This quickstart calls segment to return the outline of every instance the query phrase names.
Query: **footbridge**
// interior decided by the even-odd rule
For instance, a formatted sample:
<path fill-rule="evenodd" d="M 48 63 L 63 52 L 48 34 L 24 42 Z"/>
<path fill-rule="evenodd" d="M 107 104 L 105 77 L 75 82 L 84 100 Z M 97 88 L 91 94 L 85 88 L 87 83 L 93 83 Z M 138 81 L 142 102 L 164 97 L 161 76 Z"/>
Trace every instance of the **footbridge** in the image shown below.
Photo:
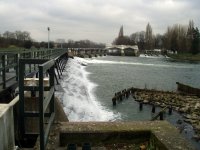
<path fill-rule="evenodd" d="M 106 56 L 107 54 L 107 50 L 103 48 L 73 48 L 69 49 L 69 54 L 73 56 L 76 56 L 84 58 L 86 57 L 90 58 L 93 57 L 102 56 Z"/>
<path fill-rule="evenodd" d="M 19 67 L 19 60 L 23 59 L 30 60 L 33 62 L 32 64 L 27 65 L 24 72 L 25 76 L 25 77 L 29 77 L 34 76 L 34 74 L 38 73 L 38 68 L 37 70 L 38 65 L 34 64 L 34 62 L 39 62 L 37 61 L 43 60 L 47 61 L 53 59 L 57 65 L 56 67 L 57 69 L 60 67 L 61 59 L 65 54 L 67 57 L 67 49 L 42 49 L 40 50 L 26 50 L 0 51 L 0 102 L 5 102 L 5 103 L 9 102 L 9 96 L 14 96 L 14 91 L 18 85 L 19 72 L 21 71 Z"/>
<path fill-rule="evenodd" d="M 31 141 L 35 140 L 36 136 L 40 135 L 40 148 L 44 149 L 50 129 L 54 120 L 55 116 L 54 95 L 55 87 L 54 78 L 58 85 L 58 80 L 61 76 L 67 62 L 68 56 L 68 49 L 42 49 L 40 50 L 25 50 L 5 51 L 1 51 L 0 54 L 1 59 L 0 64 L 0 72 L 1 70 L 0 79 L 1 77 L 0 84 L 0 140 L 1 142 L 0 149 L 14 149 L 15 145 L 15 142 L 23 147 L 26 147 L 26 145 L 31 145 Z"/>

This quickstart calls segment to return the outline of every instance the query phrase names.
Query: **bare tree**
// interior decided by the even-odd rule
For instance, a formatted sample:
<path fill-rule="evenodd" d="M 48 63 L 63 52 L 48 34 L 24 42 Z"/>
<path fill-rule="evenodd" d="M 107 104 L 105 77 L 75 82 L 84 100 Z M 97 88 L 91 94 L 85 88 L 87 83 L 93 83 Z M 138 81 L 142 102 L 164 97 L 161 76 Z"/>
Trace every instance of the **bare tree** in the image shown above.
<path fill-rule="evenodd" d="M 146 49 L 153 49 L 153 37 L 152 28 L 150 24 L 148 23 L 146 27 L 145 39 L 146 45 Z"/>
<path fill-rule="evenodd" d="M 9 31 L 7 31 L 3 33 L 3 37 L 7 39 L 15 39 L 15 34 Z"/>
<path fill-rule="evenodd" d="M 19 40 L 23 40 L 23 35 L 22 31 L 15 31 L 16 39 Z"/>
<path fill-rule="evenodd" d="M 136 32 L 130 35 L 130 39 L 131 41 L 134 45 L 137 44 L 139 49 L 142 50 L 144 50 L 145 46 L 145 31 L 139 31 L 141 32 Z"/>
<path fill-rule="evenodd" d="M 193 20 L 190 20 L 189 23 L 187 33 L 187 50 L 188 52 L 192 51 L 192 46 L 193 34 L 194 24 Z"/>
<path fill-rule="evenodd" d="M 154 42 L 155 45 L 153 46 L 157 49 L 161 49 L 163 46 L 163 36 L 161 34 L 157 34 L 154 39 L 156 40 L 154 40 L 155 44 Z"/>

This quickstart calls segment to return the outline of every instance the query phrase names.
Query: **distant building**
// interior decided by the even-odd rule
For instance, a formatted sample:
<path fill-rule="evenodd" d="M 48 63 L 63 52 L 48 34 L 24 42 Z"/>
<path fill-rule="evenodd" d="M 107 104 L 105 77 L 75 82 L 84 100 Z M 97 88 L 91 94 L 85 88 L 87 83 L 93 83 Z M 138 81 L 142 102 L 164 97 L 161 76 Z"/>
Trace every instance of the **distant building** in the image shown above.
<path fill-rule="evenodd" d="M 118 56 L 139 56 L 139 50 L 137 45 L 111 45 L 113 46 L 108 46 L 106 47 L 107 51 L 108 56 L 109 55 Z"/>

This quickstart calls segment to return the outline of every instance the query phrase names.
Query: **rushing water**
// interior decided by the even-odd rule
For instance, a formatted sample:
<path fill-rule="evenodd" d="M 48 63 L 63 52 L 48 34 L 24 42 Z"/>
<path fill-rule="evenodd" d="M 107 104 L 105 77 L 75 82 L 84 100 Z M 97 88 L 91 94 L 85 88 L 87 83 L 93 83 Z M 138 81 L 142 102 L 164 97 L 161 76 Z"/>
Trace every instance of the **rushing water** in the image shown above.
<path fill-rule="evenodd" d="M 127 57 L 107 56 L 105 57 L 101 57 L 89 59 L 82 59 L 80 58 L 70 59 L 63 74 L 62 85 L 64 91 L 63 93 L 62 102 L 66 113 L 70 121 L 113 121 L 120 120 L 124 121 L 143 120 L 150 120 L 152 116 L 151 112 L 151 108 L 148 104 L 144 106 L 143 111 L 139 111 L 138 103 L 131 98 L 128 99 L 117 105 L 117 107 L 113 108 L 111 100 L 115 93 L 124 89 L 131 87 L 157 89 L 159 90 L 176 91 L 176 82 L 187 84 L 195 87 L 200 88 L 199 71 L 200 73 L 200 64 L 196 63 L 182 62 L 173 61 L 172 59 L 163 57 Z M 175 125 L 177 120 L 183 118 L 175 112 L 170 116 L 166 114 L 166 119 L 170 122 Z M 186 123 L 184 129 L 187 130 L 187 133 L 184 132 L 187 138 L 191 139 L 193 132 L 192 127 Z M 198 143 L 193 142 L 199 148 Z M 160 111 L 158 107 L 156 111 Z"/>

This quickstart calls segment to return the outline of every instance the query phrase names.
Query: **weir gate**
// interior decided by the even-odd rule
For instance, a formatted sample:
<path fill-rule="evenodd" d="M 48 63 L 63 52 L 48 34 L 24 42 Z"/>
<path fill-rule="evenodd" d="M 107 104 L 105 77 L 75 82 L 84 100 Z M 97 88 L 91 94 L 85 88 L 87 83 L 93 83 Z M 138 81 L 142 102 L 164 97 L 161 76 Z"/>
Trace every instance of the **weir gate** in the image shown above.
<path fill-rule="evenodd" d="M 68 49 L 42 49 L 38 50 L 12 50 L 0 51 L 0 120 L 0 139 L 1 143 L 0 149 L 14 149 L 16 140 L 17 144 L 23 146 L 31 143 L 30 141 L 40 135 L 40 149 L 44 149 L 47 142 L 48 136 L 50 129 L 55 117 L 55 108 L 54 100 L 55 84 L 59 84 L 59 79 L 60 79 L 68 59 Z M 78 49 L 70 49 L 69 51 L 73 52 L 73 55 L 83 54 L 87 53 L 97 55 L 101 53 L 102 54 L 104 50 L 98 49 L 90 49 L 80 48 Z"/>
<path fill-rule="evenodd" d="M 111 147 L 115 148 L 116 145 L 125 147 L 132 146 L 137 149 L 141 146 L 153 149 L 168 149 L 172 150 L 179 149 L 193 149 L 191 145 L 186 142 L 171 125 L 164 121 L 146 122 L 114 122 L 116 123 L 108 122 L 101 123 L 95 122 L 78 123 L 62 122 L 55 121 L 55 117 L 60 115 L 60 113 L 56 113 L 56 109 L 62 109 L 62 105 L 60 108 L 56 103 L 55 92 L 55 85 L 58 84 L 66 65 L 69 53 L 72 57 L 75 55 L 80 57 L 85 56 L 105 55 L 106 51 L 103 49 L 45 49 L 41 50 L 3 51 L 0 52 L 1 61 L 0 62 L 0 115 L 0 150 L 16 149 L 16 145 L 20 148 L 31 148 L 35 147 L 42 150 L 47 149 L 75 149 L 82 146 L 89 149 L 93 146 L 93 149 Z M 52 134 L 52 127 L 55 131 Z"/>

